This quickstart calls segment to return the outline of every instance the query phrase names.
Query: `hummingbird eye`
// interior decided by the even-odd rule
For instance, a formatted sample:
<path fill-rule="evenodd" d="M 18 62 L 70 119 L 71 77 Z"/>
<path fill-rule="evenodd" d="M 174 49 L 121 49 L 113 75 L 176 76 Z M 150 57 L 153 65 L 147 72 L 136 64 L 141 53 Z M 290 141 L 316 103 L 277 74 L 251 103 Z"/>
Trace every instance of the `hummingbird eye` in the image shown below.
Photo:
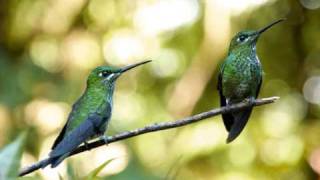
<path fill-rule="evenodd" d="M 240 35 L 237 40 L 239 42 L 243 42 L 249 37 L 246 35 Z"/>
<path fill-rule="evenodd" d="M 104 77 L 104 78 L 108 76 L 109 74 L 109 72 L 105 71 L 103 71 L 99 73 L 98 76 L 100 77 Z"/>

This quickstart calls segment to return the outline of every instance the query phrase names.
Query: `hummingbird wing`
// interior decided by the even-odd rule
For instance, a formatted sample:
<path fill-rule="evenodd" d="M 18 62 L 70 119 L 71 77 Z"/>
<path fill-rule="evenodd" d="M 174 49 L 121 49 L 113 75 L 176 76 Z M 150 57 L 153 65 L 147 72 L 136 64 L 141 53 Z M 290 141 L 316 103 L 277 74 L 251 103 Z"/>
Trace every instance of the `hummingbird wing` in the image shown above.
<path fill-rule="evenodd" d="M 234 122 L 232 126 L 227 139 L 227 143 L 229 143 L 231 142 L 238 137 L 244 128 L 247 123 L 252 111 L 253 107 L 251 107 L 244 109 L 239 112 L 233 113 Z M 259 93 L 262 82 L 262 75 L 259 82 L 259 83 L 257 87 L 256 94 L 255 92 L 254 98 L 258 98 L 257 97 Z"/>
<path fill-rule="evenodd" d="M 62 140 L 64 138 L 68 125 L 70 122 L 70 120 L 73 115 L 73 113 L 78 112 L 80 102 L 79 104 L 78 102 L 81 101 L 82 97 L 81 98 L 80 97 L 78 101 L 77 99 L 77 101 L 72 107 L 72 112 L 71 110 L 70 117 L 69 116 L 68 120 L 65 124 L 62 130 L 58 136 L 55 140 L 53 145 L 51 149 L 53 150 Z"/>
<path fill-rule="evenodd" d="M 78 127 L 73 130 L 60 141 L 56 146 L 50 153 L 49 156 L 52 160 L 51 163 L 51 167 L 53 168 L 57 166 L 59 164 L 74 150 L 81 144 L 86 141 L 90 138 L 95 136 L 97 133 L 99 127 L 98 126 L 102 124 L 103 124 L 104 117 L 96 113 L 92 115 Z"/>
<path fill-rule="evenodd" d="M 261 74 L 260 79 L 259 84 L 258 84 L 255 96 L 255 98 L 257 98 L 259 94 L 261 88 L 262 80 L 263 82 L 262 76 Z"/>
<path fill-rule="evenodd" d="M 51 149 L 54 149 L 63 138 L 65 134 L 67 128 L 67 124 L 69 123 L 66 123 L 63 128 L 62 130 L 54 142 L 53 147 L 52 145 Z"/>
<path fill-rule="evenodd" d="M 219 92 L 220 100 L 220 106 L 222 107 L 227 105 L 226 99 L 224 95 L 223 96 L 222 83 L 222 79 L 223 67 L 225 66 L 222 66 L 221 70 L 218 76 L 218 81 L 217 88 Z M 226 129 L 228 132 L 230 131 L 232 126 L 234 123 L 234 118 L 231 113 L 226 113 L 222 114 L 223 121 Z"/>

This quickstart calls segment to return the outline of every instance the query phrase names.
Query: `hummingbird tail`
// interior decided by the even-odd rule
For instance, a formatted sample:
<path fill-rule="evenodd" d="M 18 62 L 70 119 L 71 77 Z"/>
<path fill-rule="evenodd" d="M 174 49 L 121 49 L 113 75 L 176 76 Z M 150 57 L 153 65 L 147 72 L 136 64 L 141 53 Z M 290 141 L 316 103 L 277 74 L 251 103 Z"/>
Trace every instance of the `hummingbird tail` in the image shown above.
<path fill-rule="evenodd" d="M 51 164 L 51 168 L 55 168 L 57 166 L 67 157 L 68 157 L 69 153 L 58 157 L 50 157 L 41 163 L 41 169 L 43 169 L 49 165 Z"/>
<path fill-rule="evenodd" d="M 231 113 L 225 113 L 227 114 L 222 114 L 222 118 L 226 129 L 229 133 L 231 129 L 233 124 L 234 124 L 235 120 Z"/>
<path fill-rule="evenodd" d="M 240 134 L 244 128 L 247 123 L 252 111 L 252 108 L 254 107 L 250 107 L 250 108 L 243 110 L 239 112 L 234 113 L 234 124 L 232 126 L 227 139 L 227 143 L 229 143 L 236 139 Z"/>
<path fill-rule="evenodd" d="M 81 144 L 92 137 L 97 134 L 96 130 L 96 125 L 101 125 L 100 121 L 102 120 L 102 117 L 96 115 L 92 115 L 85 121 L 76 128 L 70 132 L 65 136 L 63 138 L 55 147 L 49 154 L 50 159 L 51 159 L 50 163 L 52 168 L 53 168 L 59 165 L 64 159 L 68 157 L 73 150 L 74 150 Z"/>
<path fill-rule="evenodd" d="M 43 169 L 50 164 L 51 164 L 52 159 L 50 158 L 48 158 L 48 159 L 42 162 L 41 165 L 41 169 Z"/>
<path fill-rule="evenodd" d="M 53 149 L 51 150 L 55 149 L 56 146 L 62 141 L 64 137 L 66 132 L 67 126 L 68 123 L 66 123 L 61 132 L 54 142 L 54 143 L 51 149 Z"/>
<path fill-rule="evenodd" d="M 54 168 L 58 166 L 64 159 L 68 157 L 70 153 L 67 153 L 59 157 L 53 158 L 50 164 L 51 164 L 51 168 Z"/>

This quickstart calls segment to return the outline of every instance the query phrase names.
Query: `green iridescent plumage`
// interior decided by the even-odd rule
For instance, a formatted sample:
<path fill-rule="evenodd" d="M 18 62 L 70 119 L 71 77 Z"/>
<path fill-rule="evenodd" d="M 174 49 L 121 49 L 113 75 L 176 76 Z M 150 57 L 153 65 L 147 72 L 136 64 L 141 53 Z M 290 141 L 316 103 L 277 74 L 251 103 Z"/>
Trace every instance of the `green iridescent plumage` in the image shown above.
<path fill-rule="evenodd" d="M 53 144 L 52 150 L 49 155 L 51 167 L 55 167 L 59 164 L 76 148 L 81 144 L 95 137 L 102 136 L 105 132 L 111 116 L 112 110 L 112 100 L 115 82 L 120 75 L 128 70 L 140 65 L 150 62 L 151 61 L 145 61 L 143 62 L 120 68 L 105 66 L 98 67 L 92 71 L 88 77 L 86 90 L 73 106 L 68 118 L 68 120 L 63 129 Z"/>
<path fill-rule="evenodd" d="M 220 98 L 220 102 L 221 106 L 226 106 L 246 100 L 251 101 L 257 97 L 259 92 L 262 81 L 262 68 L 256 52 L 256 44 L 259 37 L 262 33 L 274 25 L 282 21 L 284 21 L 281 19 L 257 31 L 242 31 L 235 35 L 231 41 L 227 58 L 225 60 L 220 69 L 218 80 L 218 87 Z M 228 143 L 234 140 L 241 132 L 245 126 L 250 116 L 253 107 L 243 110 L 231 113 L 227 113 L 222 115 L 225 126 L 229 134 L 227 140 Z"/>

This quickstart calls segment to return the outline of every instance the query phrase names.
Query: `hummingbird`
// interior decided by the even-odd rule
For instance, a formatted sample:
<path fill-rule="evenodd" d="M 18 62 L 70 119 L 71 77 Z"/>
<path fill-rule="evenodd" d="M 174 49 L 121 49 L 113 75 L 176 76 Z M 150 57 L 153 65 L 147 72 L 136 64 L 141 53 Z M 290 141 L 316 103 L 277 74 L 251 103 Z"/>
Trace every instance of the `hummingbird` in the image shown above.
<path fill-rule="evenodd" d="M 67 121 L 62 130 L 54 142 L 51 152 L 49 154 L 48 162 L 41 167 L 43 168 L 50 164 L 52 168 L 57 166 L 74 150 L 82 143 L 87 144 L 87 141 L 100 136 L 106 141 L 108 141 L 103 136 L 108 126 L 109 121 L 111 117 L 112 111 L 113 94 L 116 80 L 120 75 L 129 70 L 146 63 L 151 62 L 148 60 L 120 68 L 108 66 L 100 66 L 91 71 L 87 79 L 87 85 L 83 94 L 73 105 Z"/>
<path fill-rule="evenodd" d="M 229 48 L 227 56 L 220 68 L 218 78 L 217 88 L 219 92 L 221 106 L 227 106 L 244 101 L 248 101 L 251 105 L 257 97 L 259 93 L 262 81 L 262 76 L 263 70 L 256 51 L 256 44 L 261 34 L 273 26 L 284 20 L 285 19 L 280 19 L 258 30 L 247 30 L 237 33 L 232 39 Z M 252 106 L 243 110 L 222 114 L 223 121 L 226 129 L 229 133 L 226 142 L 229 143 L 238 137 L 246 125 L 252 111 L 253 106 Z"/>

